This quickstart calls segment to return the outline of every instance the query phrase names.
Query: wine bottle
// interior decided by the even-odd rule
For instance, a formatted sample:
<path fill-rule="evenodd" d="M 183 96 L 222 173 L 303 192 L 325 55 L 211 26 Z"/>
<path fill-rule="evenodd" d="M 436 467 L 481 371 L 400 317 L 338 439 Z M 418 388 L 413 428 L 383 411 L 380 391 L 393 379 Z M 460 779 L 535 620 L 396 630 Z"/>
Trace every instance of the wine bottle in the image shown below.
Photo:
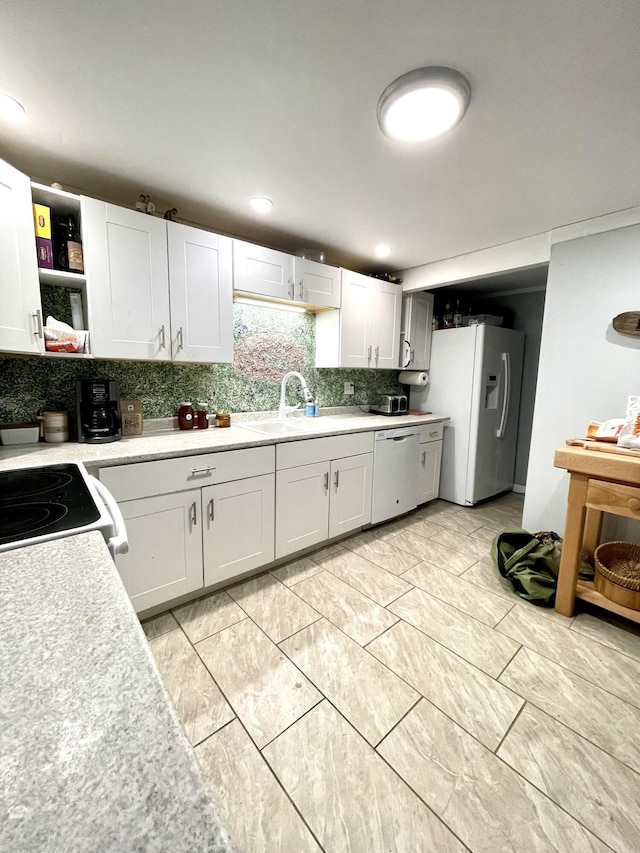
<path fill-rule="evenodd" d="M 460 308 L 460 301 L 459 298 L 456 302 L 456 307 L 455 311 L 453 315 L 453 327 L 458 328 L 462 326 L 462 321 L 463 317 L 462 312 Z"/>
<path fill-rule="evenodd" d="M 445 308 L 443 315 L 443 328 L 451 328 L 453 324 L 453 317 L 451 309 L 450 303 L 446 303 Z"/>
<path fill-rule="evenodd" d="M 67 267 L 69 272 L 84 273 L 82 244 L 79 232 L 74 217 L 70 214 L 67 219 L 66 226 L 66 245 Z"/>

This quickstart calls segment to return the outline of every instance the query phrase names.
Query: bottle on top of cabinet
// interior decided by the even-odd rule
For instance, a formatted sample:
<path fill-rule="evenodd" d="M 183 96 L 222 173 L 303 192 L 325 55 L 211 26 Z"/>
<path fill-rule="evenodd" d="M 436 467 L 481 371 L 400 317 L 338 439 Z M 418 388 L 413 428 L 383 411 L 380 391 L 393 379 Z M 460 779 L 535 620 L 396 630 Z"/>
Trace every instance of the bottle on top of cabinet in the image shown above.
<path fill-rule="evenodd" d="M 450 303 L 447 302 L 445 305 L 445 309 L 443 315 L 443 322 L 442 326 L 446 329 L 453 327 L 453 315 Z"/>
<path fill-rule="evenodd" d="M 456 302 L 456 307 L 455 311 L 453 315 L 453 327 L 458 328 L 462 326 L 463 318 L 462 311 L 460 307 L 460 302 L 459 298 Z"/>

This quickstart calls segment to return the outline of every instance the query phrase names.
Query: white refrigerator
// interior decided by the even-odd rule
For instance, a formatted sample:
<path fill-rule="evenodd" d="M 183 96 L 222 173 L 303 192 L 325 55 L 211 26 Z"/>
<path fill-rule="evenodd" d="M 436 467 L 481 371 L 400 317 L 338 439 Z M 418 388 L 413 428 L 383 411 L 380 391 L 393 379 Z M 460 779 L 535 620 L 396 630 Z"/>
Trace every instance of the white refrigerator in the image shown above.
<path fill-rule="evenodd" d="M 524 342 L 524 333 L 489 325 L 474 325 L 455 329 L 438 330 L 433 333 L 428 386 L 411 388 L 410 408 L 451 416 L 444 428 L 443 450 L 439 497 L 466 507 L 512 488 L 515 461 Z"/>

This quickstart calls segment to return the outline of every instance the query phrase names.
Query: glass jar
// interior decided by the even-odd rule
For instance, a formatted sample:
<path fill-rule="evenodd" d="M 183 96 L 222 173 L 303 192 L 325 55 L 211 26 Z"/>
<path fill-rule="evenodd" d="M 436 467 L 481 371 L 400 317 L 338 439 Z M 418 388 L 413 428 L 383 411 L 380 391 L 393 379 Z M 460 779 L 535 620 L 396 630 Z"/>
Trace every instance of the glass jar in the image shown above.
<path fill-rule="evenodd" d="M 220 428 L 230 427 L 230 413 L 222 413 L 218 412 L 216 416 L 216 426 Z"/>
<path fill-rule="evenodd" d="M 194 424 L 194 411 L 192 406 L 192 402 L 182 402 L 178 411 L 178 425 L 181 430 L 188 430 L 193 428 Z"/>
<path fill-rule="evenodd" d="M 197 403 L 196 420 L 196 425 L 198 429 L 207 429 L 209 425 L 208 420 L 208 404 L 204 402 Z"/>

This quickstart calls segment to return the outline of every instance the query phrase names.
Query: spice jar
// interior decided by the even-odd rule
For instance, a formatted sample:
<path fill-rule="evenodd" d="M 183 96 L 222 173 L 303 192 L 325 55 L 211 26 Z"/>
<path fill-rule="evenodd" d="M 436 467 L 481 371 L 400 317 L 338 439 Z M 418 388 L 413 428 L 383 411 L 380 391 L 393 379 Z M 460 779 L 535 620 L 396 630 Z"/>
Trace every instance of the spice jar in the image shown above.
<path fill-rule="evenodd" d="M 178 425 L 181 430 L 188 430 L 193 428 L 194 424 L 194 411 L 191 402 L 182 402 L 178 411 Z"/>
<path fill-rule="evenodd" d="M 230 427 L 230 413 L 222 413 L 218 412 L 216 416 L 216 426 L 221 428 Z"/>
<path fill-rule="evenodd" d="M 196 420 L 196 424 L 198 429 L 207 429 L 209 425 L 208 420 L 208 404 L 204 402 L 197 403 Z"/>

